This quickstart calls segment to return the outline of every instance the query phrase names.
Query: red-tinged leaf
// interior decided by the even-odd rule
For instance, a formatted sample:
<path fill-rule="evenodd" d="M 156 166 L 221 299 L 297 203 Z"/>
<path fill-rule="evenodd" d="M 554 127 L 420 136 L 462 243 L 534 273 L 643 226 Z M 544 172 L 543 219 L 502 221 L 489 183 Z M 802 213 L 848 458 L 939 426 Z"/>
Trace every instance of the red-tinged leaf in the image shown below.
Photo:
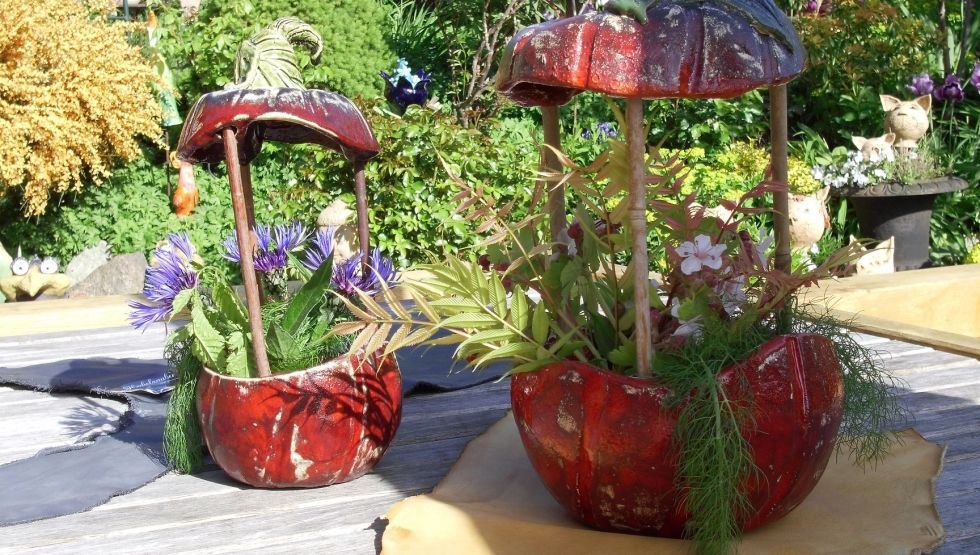
<path fill-rule="evenodd" d="M 733 211 L 737 208 L 738 204 L 732 200 L 726 199 L 721 199 L 718 204 L 727 210 Z"/>

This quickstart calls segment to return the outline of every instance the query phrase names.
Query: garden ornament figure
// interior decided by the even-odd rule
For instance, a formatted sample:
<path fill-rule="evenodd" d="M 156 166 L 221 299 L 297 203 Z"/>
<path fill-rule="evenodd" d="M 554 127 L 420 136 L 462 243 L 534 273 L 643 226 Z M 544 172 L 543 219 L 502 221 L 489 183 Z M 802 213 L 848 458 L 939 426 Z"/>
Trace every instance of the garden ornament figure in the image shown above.
<path fill-rule="evenodd" d="M 270 375 L 260 310 L 259 290 L 253 257 L 256 228 L 252 195 L 249 163 L 260 151 L 264 140 L 294 143 L 313 143 L 338 152 L 354 165 L 359 240 L 364 266 L 370 264 L 364 163 L 377 154 L 380 148 L 366 120 L 356 106 L 344 96 L 323 90 L 305 89 L 293 46 L 302 46 L 309 51 L 315 63 L 322 52 L 322 38 L 311 26 L 294 17 L 284 17 L 254 34 L 240 46 L 235 67 L 236 82 L 219 91 L 201 96 L 188 115 L 177 148 L 178 159 L 190 163 L 219 163 L 224 160 L 227 164 L 242 268 L 254 353 L 259 376 L 266 377 Z"/>
<path fill-rule="evenodd" d="M 830 191 L 830 187 L 826 187 L 812 194 L 790 194 L 789 214 L 790 226 L 790 243 L 793 248 L 808 250 L 812 249 L 830 226 L 830 218 L 825 204 Z"/>
<path fill-rule="evenodd" d="M 857 149 L 861 152 L 864 160 L 875 161 L 890 160 L 894 159 L 894 153 L 893 146 L 896 140 L 896 135 L 893 133 L 887 133 L 881 136 L 868 138 L 857 136 L 852 136 L 852 142 Z"/>
<path fill-rule="evenodd" d="M 336 263 L 342 262 L 353 257 L 358 246 L 357 236 L 350 224 L 350 220 L 354 213 L 342 199 L 336 199 L 332 203 L 322 210 L 317 219 L 316 224 L 319 231 L 331 231 L 333 239 L 333 257 Z"/>
<path fill-rule="evenodd" d="M 42 258 L 35 256 L 28 258 L 23 256 L 18 247 L 18 255 L 10 262 L 8 275 L 0 280 L 0 291 L 9 302 L 33 300 L 42 294 L 57 296 L 63 296 L 73 282 L 65 273 L 58 273 L 59 267 L 57 259 L 49 256 Z"/>
<path fill-rule="evenodd" d="M 422 69 L 418 69 L 413 73 L 406 60 L 401 57 L 391 75 L 384 71 L 379 72 L 385 82 L 385 88 L 384 95 L 387 100 L 404 110 L 411 104 L 424 106 L 428 98 L 429 93 L 427 87 L 432 78 Z"/>
<path fill-rule="evenodd" d="M 916 149 L 918 140 L 925 135 L 929 126 L 929 112 L 931 108 L 932 99 L 931 95 L 923 95 L 911 101 L 904 101 L 889 95 L 880 95 L 882 107 L 885 112 L 885 127 L 887 132 L 895 134 L 894 146 L 899 149 L 908 150 Z"/>

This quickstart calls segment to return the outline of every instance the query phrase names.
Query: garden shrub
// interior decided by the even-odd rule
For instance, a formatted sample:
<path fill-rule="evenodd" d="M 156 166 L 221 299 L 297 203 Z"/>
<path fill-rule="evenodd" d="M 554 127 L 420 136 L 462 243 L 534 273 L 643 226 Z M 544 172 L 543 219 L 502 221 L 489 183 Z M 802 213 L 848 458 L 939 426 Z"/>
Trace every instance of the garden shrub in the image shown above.
<path fill-rule="evenodd" d="M 158 123 L 162 113 L 152 86 L 157 80 L 151 66 L 138 49 L 127 42 L 127 33 L 138 28 L 124 23 L 111 23 L 106 17 L 114 11 L 114 2 L 39 0 L 35 2 L 5 2 L 0 13 L 0 183 L 0 196 L 21 204 L 22 214 L 29 216 L 44 214 L 52 196 L 80 190 L 84 184 L 96 185 L 108 178 L 114 157 L 130 160 L 139 156 L 138 136 L 156 138 L 162 134 Z"/>
<path fill-rule="evenodd" d="M 528 121 L 485 120 L 483 129 L 464 129 L 456 124 L 448 109 L 439 112 L 413 107 L 400 117 L 383 110 L 379 99 L 361 105 L 382 147 L 380 154 L 366 165 L 372 241 L 403 264 L 427 261 L 427 252 L 456 252 L 477 242 L 474 226 L 452 214 L 458 189 L 442 166 L 440 159 L 470 183 L 481 183 L 487 193 L 503 203 L 515 196 L 528 195 L 537 165 L 540 134 Z M 67 260 L 86 247 L 104 238 L 115 252 L 148 251 L 170 231 L 187 231 L 209 263 L 219 262 L 221 240 L 231 232 L 233 224 L 229 192 L 223 164 L 213 173 L 199 166 L 195 171 L 202 201 L 191 216 L 179 219 L 169 207 L 168 180 L 172 188 L 177 176 L 148 156 L 116 172 L 103 187 L 85 190 L 39 218 L 11 222 L 0 228 L 0 242 Z M 337 197 L 354 207 L 352 167 L 335 152 L 308 145 L 283 145 L 268 143 L 251 165 L 256 218 L 263 223 L 282 223 L 298 220 L 312 227 L 319 212 Z M 8 221 L 16 206 L 0 198 L 0 221 Z"/>
<path fill-rule="evenodd" d="M 378 0 L 360 0 L 356 3 L 345 0 L 204 0 L 197 15 L 189 19 L 182 18 L 177 8 L 160 3 L 153 4 L 164 12 L 161 17 L 167 36 L 161 41 L 178 82 L 178 87 L 185 96 L 184 103 L 188 106 L 202 94 L 216 90 L 233 81 L 234 63 L 238 48 L 243 40 L 280 17 L 293 15 L 312 25 L 321 35 L 325 44 L 319 65 L 310 65 L 307 52 L 297 52 L 307 87 L 335 91 L 350 97 L 381 95 L 383 84 L 379 71 L 390 70 L 397 57 L 383 36 L 383 29 L 388 24 L 386 10 Z"/>
<path fill-rule="evenodd" d="M 403 264 L 424 260 L 426 252 L 456 252 L 477 242 L 472 225 L 453 213 L 458 203 L 453 199 L 458 190 L 439 159 L 469 183 L 478 184 L 501 204 L 513 198 L 529 195 L 538 161 L 538 145 L 543 139 L 529 121 L 485 119 L 479 127 L 464 128 L 457 123 L 448 107 L 438 111 L 410 107 L 402 117 L 383 110 L 383 101 L 363 101 L 362 108 L 381 146 L 380 155 L 367 164 L 366 171 L 372 237 Z M 338 195 L 353 205 L 352 186 L 353 178 L 350 168 L 333 153 L 317 150 L 306 156 L 297 156 L 303 168 L 299 184 L 279 192 L 285 205 L 303 203 L 309 210 L 322 208 Z"/>
<path fill-rule="evenodd" d="M 808 51 L 808 68 L 789 86 L 792 126 L 807 125 L 826 137 L 832 146 L 848 144 L 851 135 L 876 135 L 882 128 L 882 114 L 878 94 L 908 95 L 904 86 L 913 75 L 923 72 L 927 65 L 930 51 L 938 41 L 935 26 L 925 19 L 882 0 L 834 0 L 830 11 L 825 14 L 799 13 L 793 20 Z"/>

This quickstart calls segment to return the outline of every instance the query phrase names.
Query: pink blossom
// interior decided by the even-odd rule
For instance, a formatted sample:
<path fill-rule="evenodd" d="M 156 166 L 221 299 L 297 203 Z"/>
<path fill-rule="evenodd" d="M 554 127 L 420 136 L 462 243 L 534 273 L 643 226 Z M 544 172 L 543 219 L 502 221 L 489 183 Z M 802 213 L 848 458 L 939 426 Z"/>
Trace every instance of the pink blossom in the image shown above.
<path fill-rule="evenodd" d="M 704 267 L 715 269 L 720 269 L 722 264 L 721 254 L 726 250 L 727 246 L 723 244 L 712 245 L 709 235 L 700 234 L 695 237 L 693 242 L 687 241 L 680 244 L 674 251 L 683 259 L 680 269 L 686 275 L 690 275 L 699 271 Z"/>

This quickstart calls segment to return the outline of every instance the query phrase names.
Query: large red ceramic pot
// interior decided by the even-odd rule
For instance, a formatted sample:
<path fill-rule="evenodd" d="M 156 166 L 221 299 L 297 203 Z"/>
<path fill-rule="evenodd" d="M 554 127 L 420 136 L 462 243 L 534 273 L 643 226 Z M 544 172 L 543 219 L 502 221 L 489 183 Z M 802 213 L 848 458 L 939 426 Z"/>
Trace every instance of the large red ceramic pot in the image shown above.
<path fill-rule="evenodd" d="M 571 516 L 595 528 L 669 537 L 682 537 L 688 517 L 676 471 L 680 451 L 673 434 L 681 408 L 669 405 L 670 390 L 651 381 L 622 376 L 579 362 L 562 362 L 513 377 L 511 391 L 515 419 L 530 460 L 545 485 Z M 842 372 L 832 344 L 826 337 L 811 335 L 780 336 L 764 344 L 746 361 L 723 370 L 718 377 L 729 398 L 745 404 L 751 413 L 745 434 L 760 474 L 743 485 L 752 509 L 741 525 L 745 531 L 785 516 L 809 494 L 822 474 L 835 445 L 835 438 L 841 421 L 843 395 Z"/>
<path fill-rule="evenodd" d="M 399 425 L 401 413 L 401 376 L 394 357 L 347 355 L 310 369 L 263 378 L 234 378 L 203 369 L 197 386 L 197 405 L 207 446 L 218 465 L 233 478 L 257 487 L 317 487 L 352 480 L 370 471 L 385 452 Z"/>

